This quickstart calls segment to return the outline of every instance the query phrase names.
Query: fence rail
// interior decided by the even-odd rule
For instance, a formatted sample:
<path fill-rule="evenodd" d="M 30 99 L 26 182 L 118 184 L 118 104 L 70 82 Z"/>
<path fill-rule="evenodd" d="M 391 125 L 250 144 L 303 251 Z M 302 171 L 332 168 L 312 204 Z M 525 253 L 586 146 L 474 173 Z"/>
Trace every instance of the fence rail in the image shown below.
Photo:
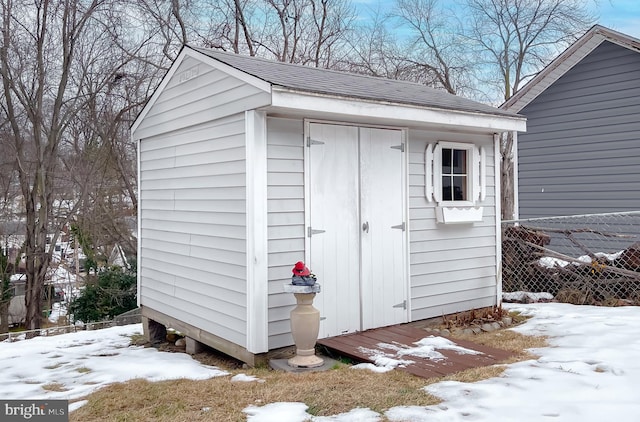
<path fill-rule="evenodd" d="M 544 293 L 558 301 L 580 304 L 591 304 L 615 306 L 627 304 L 640 305 L 640 211 L 632 212 L 541 218 L 502 222 L 503 293 L 521 292 Z"/>
<path fill-rule="evenodd" d="M 11 342 L 37 336 L 49 336 L 89 330 L 97 330 L 115 326 L 132 324 L 141 322 L 141 317 L 140 308 L 135 309 L 117 316 L 113 319 L 104 321 L 79 324 L 75 325 L 54 326 L 45 328 L 4 333 L 0 334 L 0 341 L 7 341 Z"/>

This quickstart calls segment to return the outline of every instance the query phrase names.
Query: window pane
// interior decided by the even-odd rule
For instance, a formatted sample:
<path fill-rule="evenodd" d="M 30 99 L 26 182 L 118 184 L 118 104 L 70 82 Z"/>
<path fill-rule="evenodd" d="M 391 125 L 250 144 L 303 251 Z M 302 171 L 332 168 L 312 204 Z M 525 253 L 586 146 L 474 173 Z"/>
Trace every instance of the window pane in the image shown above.
<path fill-rule="evenodd" d="M 453 176 L 453 196 L 454 200 L 467 200 L 467 176 Z"/>
<path fill-rule="evenodd" d="M 453 150 L 453 174 L 467 174 L 467 150 Z"/>
<path fill-rule="evenodd" d="M 442 179 L 442 200 L 445 201 L 451 201 L 452 199 L 451 177 L 447 176 L 443 176 Z"/>
<path fill-rule="evenodd" d="M 450 149 L 444 149 L 443 147 L 442 152 L 442 174 L 451 174 L 452 162 L 452 150 Z"/>

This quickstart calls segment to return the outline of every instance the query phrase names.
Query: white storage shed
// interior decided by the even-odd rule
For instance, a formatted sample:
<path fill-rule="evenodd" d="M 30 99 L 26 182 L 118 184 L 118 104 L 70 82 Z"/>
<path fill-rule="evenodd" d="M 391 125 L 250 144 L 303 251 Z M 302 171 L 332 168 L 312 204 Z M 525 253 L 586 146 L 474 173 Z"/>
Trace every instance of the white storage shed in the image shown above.
<path fill-rule="evenodd" d="M 296 300 L 282 289 L 290 281 L 292 265 L 302 259 L 316 275 L 323 289 L 313 304 L 321 311 L 320 338 L 500 304 L 500 213 L 498 133 L 525 130 L 524 117 L 417 84 L 313 68 L 185 46 L 132 127 L 132 138 L 138 142 L 139 166 L 139 204 L 138 299 L 144 316 L 251 364 L 269 350 L 293 344 L 288 316 Z"/>

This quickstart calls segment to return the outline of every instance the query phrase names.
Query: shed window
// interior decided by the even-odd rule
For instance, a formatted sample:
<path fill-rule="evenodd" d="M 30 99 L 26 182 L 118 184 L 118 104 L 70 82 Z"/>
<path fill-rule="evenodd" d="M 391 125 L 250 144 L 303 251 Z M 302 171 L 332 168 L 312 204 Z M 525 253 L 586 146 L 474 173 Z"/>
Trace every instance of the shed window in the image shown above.
<path fill-rule="evenodd" d="M 446 222 L 446 216 L 457 216 L 451 222 L 472 222 L 482 218 L 482 210 L 479 203 L 484 201 L 486 192 L 486 154 L 484 148 L 471 143 L 440 141 L 434 145 L 428 145 L 425 152 L 425 191 L 426 199 L 430 202 L 436 202 L 436 213 L 439 222 Z"/>
<path fill-rule="evenodd" d="M 467 149 L 441 148 L 442 172 L 442 197 L 443 201 L 465 201 L 469 200 L 469 177 L 467 164 L 469 161 L 467 156 L 469 151 Z"/>

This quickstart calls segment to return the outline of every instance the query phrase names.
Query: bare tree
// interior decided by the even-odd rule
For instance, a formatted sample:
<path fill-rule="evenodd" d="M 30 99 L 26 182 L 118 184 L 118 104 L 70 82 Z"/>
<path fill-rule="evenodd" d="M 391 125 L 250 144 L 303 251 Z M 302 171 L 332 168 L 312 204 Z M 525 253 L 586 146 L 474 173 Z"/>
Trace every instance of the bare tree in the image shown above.
<path fill-rule="evenodd" d="M 347 0 L 309 0 L 311 7 L 311 15 L 313 23 L 313 34 L 312 41 L 315 37 L 315 41 L 311 46 L 309 57 L 310 61 L 315 67 L 328 68 L 332 68 L 342 61 L 341 57 L 347 53 L 345 50 L 348 39 L 353 33 L 353 27 L 356 17 L 353 7 Z"/>
<path fill-rule="evenodd" d="M 369 15 L 358 23 L 353 32 L 354 36 L 349 41 L 349 55 L 346 60 L 345 69 L 352 72 L 373 76 L 394 79 L 401 79 L 405 66 L 404 61 L 397 53 L 400 47 L 393 31 L 389 29 L 389 23 L 390 17 L 384 14 L 378 9 L 371 9 Z"/>
<path fill-rule="evenodd" d="M 407 31 L 407 44 L 401 53 L 406 61 L 410 64 L 415 74 L 411 80 L 431 86 L 445 89 L 449 93 L 456 94 L 465 86 L 469 71 L 468 60 L 465 54 L 464 44 L 457 21 L 454 16 L 441 6 L 438 0 L 397 0 L 395 15 L 399 26 Z"/>
<path fill-rule="evenodd" d="M 69 137 L 79 135 L 70 130 L 90 103 L 103 96 L 104 87 L 119 76 L 124 65 L 122 61 L 115 67 L 105 66 L 107 46 L 119 44 L 109 29 L 118 23 L 110 21 L 112 8 L 117 2 L 103 0 L 25 1 L 1 1 L 0 22 L 2 33 L 0 44 L 0 76 L 2 80 L 0 103 L 2 118 L 6 120 L 24 206 L 26 229 L 24 251 L 26 258 L 26 325 L 28 329 L 41 328 L 41 297 L 46 274 L 52 255 L 52 248 L 48 246 L 47 236 L 51 234 L 53 246 L 63 226 L 69 222 L 87 195 L 89 185 L 76 186 L 64 170 L 64 142 L 76 142 Z"/>
<path fill-rule="evenodd" d="M 588 11 L 586 2 L 579 0 L 467 0 L 469 17 L 467 36 L 476 47 L 476 55 L 479 66 L 477 70 L 481 83 L 495 87 L 505 101 L 525 82 L 592 25 L 595 19 Z M 501 139 L 502 219 L 514 219 L 513 134 L 504 134 Z"/>
<path fill-rule="evenodd" d="M 500 77 L 483 80 L 497 87 L 502 93 L 505 101 L 518 90 L 523 82 L 536 73 L 554 57 L 593 24 L 594 18 L 587 9 L 587 3 L 580 0 L 467 0 L 470 15 L 467 34 L 468 38 L 475 44 L 481 64 L 487 69 L 494 69 L 494 74 Z"/>
<path fill-rule="evenodd" d="M 260 38 L 255 40 L 256 45 L 278 61 L 293 63 L 312 65 L 316 67 L 331 68 L 341 61 L 341 55 L 345 54 L 342 47 L 346 45 L 347 37 L 351 30 L 355 15 L 354 9 L 347 0 L 264 0 L 261 10 L 256 16 L 262 16 L 262 20 L 257 18 L 251 23 L 262 30 L 252 32 L 261 34 Z"/>

